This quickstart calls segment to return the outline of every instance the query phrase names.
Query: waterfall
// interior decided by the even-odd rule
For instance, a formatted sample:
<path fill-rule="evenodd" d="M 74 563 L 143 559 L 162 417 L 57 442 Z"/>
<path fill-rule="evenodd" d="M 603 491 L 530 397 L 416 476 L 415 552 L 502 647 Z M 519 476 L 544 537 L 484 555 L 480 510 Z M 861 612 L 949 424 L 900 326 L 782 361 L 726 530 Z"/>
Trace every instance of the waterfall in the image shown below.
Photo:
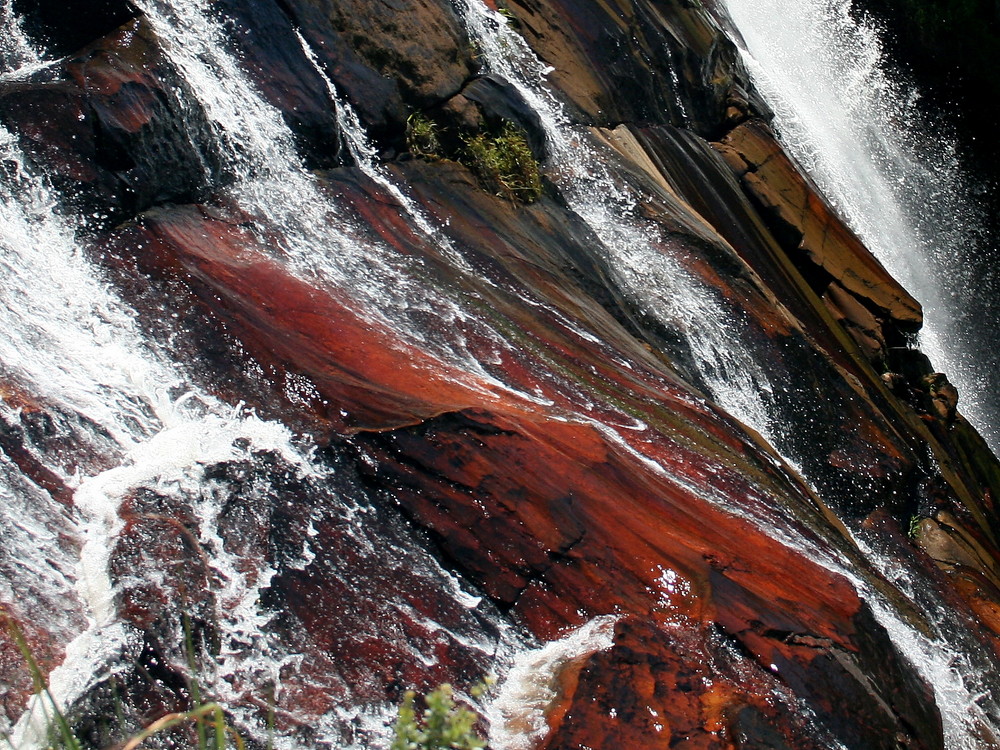
<path fill-rule="evenodd" d="M 740 322 L 698 288 L 682 269 L 654 251 L 655 235 L 633 218 L 636 197 L 611 177 L 592 142 L 581 128 L 570 125 L 560 102 L 545 82 L 548 70 L 500 14 L 488 9 L 480 0 L 458 0 L 459 7 L 489 71 L 513 84 L 541 118 L 547 139 L 550 170 L 564 197 L 600 238 L 623 288 L 651 309 L 663 321 L 685 332 L 701 376 L 715 401 L 786 453 L 791 443 L 810 439 L 805 435 L 785 435 L 775 431 L 768 393 L 774 387 L 765 371 L 740 342 Z M 931 618 L 929 634 L 905 621 L 860 568 L 854 568 L 832 537 L 814 546 L 783 532 L 781 519 L 764 513 L 747 517 L 768 528 L 771 535 L 850 580 L 905 657 L 936 691 L 949 749 L 970 750 L 997 742 L 1000 708 L 990 694 L 988 681 L 991 659 L 975 639 L 964 635 L 962 624 L 943 613 L 948 607 L 932 596 L 907 592 Z M 906 231 L 906 216 L 893 204 L 877 169 L 890 158 L 882 155 L 859 182 L 877 187 L 842 198 L 863 204 L 869 195 L 872 228 L 889 221 L 900 233 Z M 838 130 L 846 120 L 830 123 L 828 132 L 809 140 L 810 150 L 796 154 L 808 168 L 822 163 L 846 172 L 856 160 L 852 153 L 825 153 L 827 139 L 838 146 L 846 136 Z M 794 40 L 804 36 L 797 11 L 788 8 L 777 25 L 765 18 L 756 2 L 746 2 L 745 15 L 754 17 L 759 36 L 767 40 L 781 27 L 778 37 Z M 953 155 L 946 152 L 941 162 L 914 176 L 892 176 L 907 185 L 918 179 L 926 186 L 941 171 L 952 181 L 936 189 L 954 199 L 959 195 Z M 892 574 L 890 562 L 859 535 L 854 538 L 871 568 L 906 590 L 905 578 Z M 817 65 L 816 50 L 803 47 L 797 51 Z M 608 439 L 622 445 L 620 437 L 605 429 Z M 771 72 L 775 79 L 787 72 L 778 66 Z M 887 138 L 872 136 L 889 151 Z M 920 234 L 902 235 L 915 244 Z M 845 71 L 833 71 L 829 78 L 844 77 Z M 961 653 L 946 644 L 960 641 Z M 510 743 L 501 727 L 496 737 Z M 704 323 L 691 333 L 690 321 Z M 859 63 L 868 72 L 874 60 Z M 948 214 L 943 206 L 934 218 Z M 936 222 L 931 216 L 922 231 Z M 733 11 L 738 23 L 744 16 Z M 802 11 L 808 17 L 812 5 Z"/>
<path fill-rule="evenodd" d="M 546 135 L 551 175 L 571 207 L 601 240 L 601 249 L 618 284 L 644 310 L 684 338 L 691 351 L 694 379 L 703 381 L 715 401 L 737 419 L 775 443 L 776 428 L 767 405 L 774 387 L 767 373 L 747 347 L 746 321 L 693 277 L 670 253 L 670 244 L 652 223 L 644 223 L 636 213 L 641 199 L 632 188 L 613 176 L 607 162 L 585 128 L 572 125 L 561 103 L 545 83 L 549 70 L 502 17 L 479 0 L 463 0 L 457 3 L 488 71 L 510 82 L 539 116 Z"/>
<path fill-rule="evenodd" d="M 489 738 L 490 747 L 496 750 L 532 750 L 545 735 L 548 729 L 545 713 L 557 692 L 559 670 L 575 658 L 612 647 L 614 625 L 618 618 L 612 615 L 595 618 L 557 640 L 548 643 L 536 649 L 527 649 L 518 654 L 502 687 L 489 706 L 490 729 Z"/>
<path fill-rule="evenodd" d="M 962 410 L 997 451 L 1000 447 L 1000 409 L 993 394 L 1000 391 L 995 358 L 995 315 L 991 306 L 998 285 L 986 259 L 993 253 L 984 233 L 982 211 L 960 163 L 955 139 L 944 124 L 920 112 L 918 90 L 886 60 L 879 30 L 852 14 L 851 0 L 810 0 L 801 4 L 782 0 L 727 0 L 726 6 L 745 43 L 745 59 L 757 86 L 774 109 L 779 136 L 878 259 L 924 305 L 926 322 L 921 335 L 921 347 L 960 389 Z"/>
<path fill-rule="evenodd" d="M 307 440 L 295 438 L 284 425 L 263 420 L 241 405 L 222 402 L 184 379 L 185 364 L 174 362 L 137 328 L 135 314 L 104 281 L 85 254 L 87 217 L 73 213 L 18 147 L 12 134 L 0 128 L 0 260 L 5 280 L 0 307 L 0 358 L 5 382 L 20 385 L 53 418 L 82 455 L 99 456 L 92 464 L 62 465 L 58 452 L 40 453 L 40 460 L 73 491 L 71 514 L 24 480 L 4 456 L 0 469 L 4 550 L 0 551 L 0 592 L 20 616 L 31 617 L 67 645 L 63 662 L 49 674 L 50 693 L 64 710 L 139 654 L 140 634 L 119 618 L 118 607 L 130 589 L 170 575 L 154 565 L 115 582 L 110 570 L 117 537 L 123 532 L 122 504 L 142 491 L 161 494 L 192 511 L 196 541 L 211 570 L 212 616 L 222 637 L 219 651 L 197 676 L 206 692 L 226 705 L 241 732 L 261 738 L 267 734 L 266 720 L 246 696 L 282 695 L 282 683 L 299 679 L 303 659 L 271 633 L 272 613 L 261 604 L 271 580 L 284 569 L 306 569 L 314 557 L 309 544 L 311 524 L 338 518 L 350 528 L 357 549 L 375 557 L 383 540 L 365 527 L 371 510 L 363 492 L 315 457 Z M 146 3 L 147 16 L 170 46 L 174 63 L 196 86 L 237 179 L 229 191 L 242 206 L 262 217 L 265 230 L 279 229 L 286 245 L 275 249 L 306 277 L 319 277 L 386 300 L 394 293 L 398 310 L 407 310 L 406 274 L 354 239 L 350 224 L 302 166 L 280 115 L 263 103 L 224 46 L 217 21 L 192 2 Z M 220 530 L 231 492 L 207 479 L 207 467 L 234 464 L 258 467 L 262 479 L 240 483 L 239 503 L 277 504 L 282 482 L 299 481 L 317 504 L 296 556 L 284 562 L 255 561 L 233 551 L 242 541 Z M 399 528 L 388 569 L 398 569 L 398 577 L 452 593 L 456 610 L 449 627 L 411 611 L 408 618 L 426 630 L 502 665 L 508 645 L 519 637 L 496 616 L 484 634 L 485 608 L 403 528 Z M 362 747 L 385 741 L 392 706 L 344 700 L 324 718 L 307 717 L 313 742 Z M 18 750 L 46 746 L 51 708 L 37 695 L 10 735 Z M 43 63 L 24 37 L 16 34 L 4 38 L 4 59 L 11 77 Z M 425 661 L 410 633 L 398 632 L 388 614 L 374 624 Z M 374 604 L 397 616 L 409 606 L 403 598 Z M 16 424 L 21 413 L 5 404 L 2 418 Z M 301 747 L 300 739 L 278 737 L 276 747 Z M 4 3 L 5 30 L 20 28 Z M 360 686 L 333 684 L 326 689 L 349 694 Z"/>
<path fill-rule="evenodd" d="M 925 306 L 926 322 L 920 336 L 922 350 L 957 384 L 962 395 L 961 408 L 995 448 L 1000 447 L 999 415 L 989 393 L 996 392 L 995 375 L 982 351 L 992 343 L 976 338 L 984 332 L 969 323 L 984 310 L 984 299 L 993 294 L 991 279 L 971 279 L 969 259 L 984 247 L 982 219 L 958 157 L 956 143 L 947 130 L 918 111 L 918 91 L 899 73 L 886 65 L 879 30 L 852 16 L 850 0 L 812 0 L 803 4 L 776 0 L 726 0 L 726 7 L 739 32 L 745 60 L 756 83 L 775 113 L 775 125 L 783 142 L 876 256 Z M 935 594 L 910 582 L 909 575 L 858 531 L 857 541 L 871 563 L 931 617 L 936 635 L 931 640 L 901 622 L 875 591 L 865 595 L 899 648 L 933 686 L 945 721 L 947 747 L 972 750 L 995 741 L 1000 711 L 990 689 L 989 659 Z M 963 653 L 953 652 L 945 643 L 959 639 Z"/>
<path fill-rule="evenodd" d="M 12 7 L 12 0 L 0 0 L 0 29 L 3 29 L 3 35 L 0 39 L 0 75 L 23 68 L 30 63 L 36 62 L 36 53 L 32 45 L 25 35 L 21 26 L 20 20 L 15 14 Z"/>
<path fill-rule="evenodd" d="M 441 531 L 406 505 L 392 472 L 376 465 L 379 446 L 414 439 L 452 418 L 445 405 L 426 425 L 373 428 L 360 435 L 297 435 L 289 425 L 260 417 L 189 363 L 177 361 L 164 337 L 191 335 L 168 321 L 171 310 L 134 310 L 93 259 L 103 216 L 81 215 L 20 147 L 16 136 L 0 126 L 0 429 L 25 432 L 26 451 L 58 492 L 35 485 L 2 446 L 0 465 L 0 601 L 68 647 L 49 677 L 54 701 L 64 708 L 81 708 L 110 676 L 124 674 L 156 637 L 177 641 L 163 660 L 179 682 L 187 671 L 184 646 L 203 662 L 197 677 L 208 697 L 219 700 L 240 732 L 262 746 L 269 731 L 264 703 L 271 698 L 291 728 L 275 748 L 388 746 L 391 691 L 454 668 L 468 677 L 488 664 L 503 681 L 487 715 L 497 750 L 520 750 L 548 730 L 545 713 L 564 665 L 612 647 L 616 616 L 576 611 L 583 624 L 544 645 L 532 637 L 449 568 L 486 576 L 435 536 Z M 574 124 L 546 80 L 549 71 L 501 16 L 479 0 L 454 0 L 487 71 L 510 82 L 539 117 L 547 140 L 547 171 L 570 211 L 543 215 L 544 203 L 510 210 L 577 222 L 628 301 L 682 341 L 677 369 L 694 387 L 668 381 L 670 365 L 630 357 L 586 328 L 588 319 L 617 326 L 582 286 L 565 308 L 538 312 L 559 336 L 516 329 L 524 321 L 503 304 L 542 308 L 546 302 L 472 255 L 405 180 L 408 164 L 384 164 L 317 50 L 298 33 L 302 53 L 325 85 L 351 163 L 326 174 L 308 169 L 279 110 L 269 104 L 225 34 L 232 30 L 214 0 L 132 0 L 155 33 L 166 61 L 184 80 L 171 101 L 206 119 L 205 132 L 225 163 L 209 200 L 236 210 L 249 238 L 246 254 L 267 253 L 276 273 L 355 306 L 365 321 L 399 336 L 386 345 L 428 356 L 428 372 L 415 365 L 411 377 L 445 378 L 483 412 L 498 404 L 498 432 L 531 448 L 534 435 L 516 420 L 528 413 L 531 429 L 586 437 L 585 456 L 554 440 L 576 472 L 635 471 L 651 494 L 661 487 L 755 525 L 767 538 L 848 579 L 937 692 L 952 747 L 972 750 L 976 730 L 987 736 L 998 711 L 976 669 L 983 662 L 971 636 L 952 653 L 942 634 L 958 624 L 943 616 L 922 633 L 882 598 L 879 572 L 926 610 L 940 604 L 893 570 L 861 532 L 855 541 L 872 566 L 812 507 L 789 467 L 738 427 L 738 420 L 782 451 L 791 440 L 777 408 L 783 385 L 753 345 L 759 324 L 685 265 L 686 246 L 643 212 L 644 195 L 616 165 L 614 150 L 591 130 Z M 45 63 L 6 0 L 0 0 L 0 78 L 16 81 Z M 705 417 L 705 434 L 659 427 L 627 390 L 631 385 L 677 389 L 676 403 Z M 11 733 L 17 750 L 45 747 L 49 706 L 36 695 Z M 405 239 L 397 247 L 337 192 L 345 184 L 376 199 Z M 183 644 L 186 594 L 173 580 L 189 568 L 201 589 L 191 605 L 215 639 L 210 646 Z M 489 517 L 489 482 L 519 469 L 485 465 L 482 487 L 454 485 L 457 498 L 468 489 L 469 518 Z M 515 560 L 511 575 L 526 582 L 510 600 L 549 584 L 530 560 Z M 666 609 L 681 574 L 657 564 L 651 573 Z M 573 565 L 570 551 L 538 539 L 538 565 Z M 49 420 L 62 443 L 33 443 L 32 419 Z M 169 524 L 185 553 L 174 560 L 156 552 Z M 604 355 L 636 377 L 617 382 L 592 363 Z M 165 318 L 155 334 L 135 321 L 159 313 Z M 508 565 L 488 544 L 483 540 L 485 565 Z M 165 204 L 136 222 L 153 221 L 179 208 Z M 710 566 L 707 550 L 691 549 L 692 566 Z M 138 624 L 145 606 L 168 623 Z M 707 459 L 679 466 L 704 441 Z M 650 458 L 677 447 L 677 466 Z M 743 458 L 760 478 L 734 476 Z M 514 508 L 500 508 L 522 528 L 533 533 Z M 355 645 L 360 665 L 337 663 Z M 364 351 L 354 377 L 365 392 Z M 599 352 L 588 360 L 579 341 Z M 142 256 L 141 244 L 122 253 Z"/>
<path fill-rule="evenodd" d="M 228 168 L 237 177 L 228 190 L 237 203 L 260 221 L 258 229 L 269 247 L 279 237 L 280 246 L 272 249 L 296 275 L 318 285 L 348 292 L 371 321 L 404 334 L 414 345 L 460 371 L 470 374 L 465 382 L 472 390 L 493 389 L 510 392 L 512 388 L 491 372 L 482 357 L 470 351 L 462 330 L 473 331 L 502 351 L 512 348 L 507 339 L 478 317 L 469 315 L 470 300 L 450 284 L 433 284 L 434 272 L 426 263 L 400 253 L 365 234 L 362 221 L 335 199 L 303 165 L 290 132 L 277 110 L 264 102 L 227 47 L 222 29 L 206 3 L 195 0 L 143 0 L 139 4 L 164 43 L 169 57 L 190 83 L 210 120 L 221 151 L 231 156 Z M 453 269 L 472 274 L 472 270 L 444 236 L 374 161 L 361 126 L 348 105 L 343 102 L 301 35 L 303 51 L 328 88 L 346 142 L 362 173 L 387 192 L 422 235 L 438 246 Z M 533 394 L 518 392 L 518 396 L 533 401 Z"/>
<path fill-rule="evenodd" d="M 61 465 L 58 452 L 39 457 L 73 490 L 76 514 L 71 520 L 51 510 L 48 524 L 40 502 L 9 528 L 31 534 L 33 550 L 24 552 L 28 540 L 7 539 L 0 570 L 8 571 L 11 564 L 26 565 L 39 582 L 30 584 L 21 574 L 4 575 L 4 589 L 16 579 L 19 592 L 38 587 L 38 609 L 22 614 L 40 617 L 54 602 L 63 601 L 63 614 L 38 623 L 69 643 L 64 661 L 50 676 L 51 691 L 58 702 L 67 706 L 108 673 L 109 665 L 129 648 L 135 636 L 117 620 L 114 603 L 118 591 L 109 576 L 109 557 L 122 524 L 117 511 L 125 495 L 141 487 L 184 493 L 200 482 L 204 464 L 250 456 L 256 451 L 276 451 L 301 472 L 310 470 L 287 430 L 200 393 L 178 376 L 179 368 L 163 359 L 140 335 L 127 308 L 98 277 L 81 254 L 74 218 L 64 216 L 57 198 L 4 131 L 0 130 L 0 156 L 13 176 L 0 187 L 0 245 L 5 282 L 0 318 L 5 334 L 0 344 L 5 380 L 20 385 L 56 419 L 81 452 L 102 457 L 93 464 Z M 37 699 L 14 733 L 15 747 L 27 747 L 45 742 L 48 709 Z M 231 588 L 246 576 L 224 556 L 218 544 L 214 563 Z M 4 495 L 27 501 L 35 494 L 21 484 L 0 488 Z M 57 531 L 79 544 L 79 557 L 71 562 L 68 554 L 72 548 Z M 229 617 L 232 634 L 250 631 Z M 7 599 L 25 607 L 32 604 L 21 595 Z M 211 524 L 210 508 L 201 509 L 204 524 Z M 12 501 L 4 507 L 5 519 L 18 505 Z M 78 609 L 86 618 L 85 624 L 71 617 Z M 9 413 L 4 417 L 16 425 L 19 414 Z M 222 591 L 223 608 L 231 604 Z"/>

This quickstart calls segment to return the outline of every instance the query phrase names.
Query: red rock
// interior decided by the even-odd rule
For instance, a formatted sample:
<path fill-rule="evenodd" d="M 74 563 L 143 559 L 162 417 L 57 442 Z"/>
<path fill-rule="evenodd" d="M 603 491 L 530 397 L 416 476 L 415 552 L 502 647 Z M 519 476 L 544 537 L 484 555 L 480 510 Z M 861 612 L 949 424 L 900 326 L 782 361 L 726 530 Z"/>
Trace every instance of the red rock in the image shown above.
<path fill-rule="evenodd" d="M 334 407 L 348 412 L 341 424 L 370 459 L 372 481 L 387 489 L 479 586 L 543 636 L 553 637 L 562 625 L 578 625 L 582 616 L 621 611 L 647 617 L 683 615 L 705 622 L 715 621 L 745 645 L 763 667 L 777 659 L 811 700 L 821 701 L 826 680 L 854 680 L 828 653 L 832 647 L 855 653 L 864 651 L 853 635 L 859 603 L 850 585 L 773 540 L 767 528 L 742 520 L 708 498 L 741 497 L 744 512 L 763 515 L 776 503 L 824 527 L 807 491 L 753 456 L 762 449 L 668 374 L 634 366 L 628 371 L 605 369 L 604 377 L 630 382 L 616 397 L 635 404 L 624 411 L 599 398 L 601 419 L 619 421 L 638 407 L 648 428 L 612 438 L 575 412 L 574 402 L 514 356 L 506 366 L 510 385 L 546 397 L 534 403 L 456 370 L 408 346 L 398 333 L 365 321 L 346 292 L 299 281 L 258 248 L 255 236 L 217 212 L 188 208 L 149 213 L 140 227 L 144 249 L 139 263 L 146 271 L 185 279 L 207 310 L 233 330 L 258 359 L 305 374 Z M 548 345 L 568 355 L 594 347 L 564 328 Z M 658 580 L 670 568 L 686 582 L 684 592 L 665 599 Z M 805 634 L 831 646 L 819 649 L 782 641 L 786 634 Z M 310 609 L 298 611 L 307 632 L 318 638 L 325 629 L 306 615 Z M 304 603 L 321 594 L 304 580 L 294 586 Z M 871 722 L 892 725 L 899 720 L 874 705 Z M 867 670 L 878 668 L 881 647 L 862 655 Z M 848 720 L 836 706 L 822 707 L 838 726 Z M 803 540 L 814 537 L 812 530 L 789 519 Z M 609 386 L 593 381 L 584 386 L 598 396 Z M 883 675 L 887 688 L 899 679 L 891 670 Z M 378 653 L 377 643 L 363 645 L 362 654 Z"/>
<path fill-rule="evenodd" d="M 597 615 L 618 615 L 615 644 L 565 667 L 544 747 L 606 746 L 942 748 L 941 722 L 931 689 L 902 657 L 838 566 L 876 582 L 840 519 L 869 518 L 869 531 L 967 622 L 997 627 L 996 524 L 989 502 L 1000 485 L 1000 467 L 960 417 L 940 379 L 922 386 L 940 392 L 926 425 L 906 400 L 930 367 L 901 368 L 900 332 L 919 326 L 920 308 L 878 265 L 798 172 L 763 124 L 752 92 L 742 91 L 735 52 L 698 7 L 675 3 L 525 2 L 511 7 L 587 123 L 628 124 L 602 133 L 611 169 L 646 197 L 638 214 L 650 224 L 650 258 L 661 253 L 708 291 L 775 385 L 764 395 L 782 447 L 792 447 L 818 493 L 787 468 L 763 440 L 709 401 L 680 331 L 652 318 L 618 282 L 590 227 L 558 200 L 555 187 L 532 206 L 514 206 L 478 188 L 467 169 L 453 162 L 400 162 L 386 167 L 452 242 L 449 249 L 423 235 L 387 192 L 350 169 L 320 175 L 360 247 L 409 271 L 381 279 L 383 293 L 408 298 L 384 309 L 340 278 L 306 275 L 281 254 L 282 238 L 224 198 L 207 203 L 222 176 L 163 168 L 212 161 L 211 154 L 181 149 L 169 69 L 142 21 L 122 28 L 61 63 L 62 80 L 0 86 L 1 115 L 57 177 L 128 218 L 92 251 L 159 341 L 193 361 L 210 360 L 214 394 L 257 407 L 316 440 L 330 473 L 306 479 L 272 455 L 191 467 L 194 493 L 138 486 L 124 499 L 109 571 L 120 586 L 119 615 L 135 629 L 136 644 L 122 668 L 132 719 L 146 721 L 189 701 L 182 620 L 190 618 L 197 644 L 218 644 L 237 605 L 223 600 L 208 556 L 213 546 L 253 588 L 262 569 L 275 572 L 258 597 L 270 620 L 254 634 L 283 657 L 278 725 L 305 738 L 338 706 L 394 701 L 407 687 L 473 679 L 490 667 L 493 618 L 547 641 Z M 429 0 L 374 16 L 362 2 L 293 0 L 280 6 L 296 18 L 325 69 L 361 108 L 383 146 L 398 140 L 407 105 L 436 106 L 477 91 L 463 35 L 448 4 Z M 912 505 L 933 505 L 945 571 L 909 544 L 899 527 Z M 24 474 L 60 493 L 16 431 L 0 443 Z M 256 674 L 228 674 L 227 690 L 261 714 L 267 713 Z M 456 600 L 438 564 L 488 598 L 475 612 Z M 203 529 L 194 502 L 203 490 L 221 511 L 213 529 Z M 902 380 L 890 390 L 871 364 L 883 347 Z M 308 91 L 269 94 L 286 109 L 322 93 L 314 77 Z M 263 52 L 245 67 L 270 80 L 281 66 Z M 989 659 L 996 642 L 985 629 L 972 635 Z M 716 157 L 701 137 L 717 137 L 736 120 Z M 922 615 L 896 596 L 892 603 L 919 626 Z M 426 38 L 398 24 L 400 17 L 429 27 Z M 108 703 L 104 685 L 86 699 L 99 709 Z M 260 36 L 290 44 L 290 27 Z M 44 653 L 52 634 L 31 634 Z M 176 309 L 181 324 L 155 320 Z M 260 5 L 268 24 L 282 15 Z"/>

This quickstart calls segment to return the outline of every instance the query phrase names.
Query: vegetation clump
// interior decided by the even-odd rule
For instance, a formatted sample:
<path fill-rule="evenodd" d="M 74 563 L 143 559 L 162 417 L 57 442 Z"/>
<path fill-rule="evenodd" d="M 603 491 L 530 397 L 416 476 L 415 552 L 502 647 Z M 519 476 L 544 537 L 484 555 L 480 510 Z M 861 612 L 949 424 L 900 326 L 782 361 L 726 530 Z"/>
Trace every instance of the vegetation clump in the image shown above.
<path fill-rule="evenodd" d="M 494 126 L 483 125 L 475 127 L 444 127 L 426 114 L 417 112 L 408 117 L 405 134 L 406 148 L 412 156 L 431 161 L 450 159 L 462 164 L 470 169 L 484 189 L 513 203 L 531 204 L 542 196 L 543 188 L 540 165 L 533 152 L 526 133 L 515 123 L 506 121 Z"/>
<path fill-rule="evenodd" d="M 425 709 L 420 715 L 414 707 L 416 693 L 408 690 L 400 707 L 390 750 L 476 750 L 486 747 L 486 741 L 476 732 L 475 727 L 480 718 L 477 713 L 455 702 L 450 684 L 444 684 L 424 697 Z"/>
<path fill-rule="evenodd" d="M 410 116 L 407 121 L 405 137 L 408 151 L 415 157 L 432 160 L 441 158 L 442 150 L 437 123 L 422 113 L 417 112 Z"/>
<path fill-rule="evenodd" d="M 168 734 L 172 728 L 193 728 L 195 736 L 190 738 L 192 747 L 198 750 L 245 750 L 246 745 L 242 737 L 228 724 L 222 707 L 215 702 L 203 702 L 196 678 L 190 684 L 193 706 L 190 710 L 166 714 L 115 746 L 121 750 L 137 750 L 151 738 Z M 36 659 L 26 638 L 19 625 L 4 608 L 0 607 L 0 634 L 6 634 L 20 653 L 32 679 L 35 696 L 47 726 L 46 750 L 84 750 L 93 746 L 74 727 L 51 693 L 46 677 Z M 182 746 L 181 735 L 161 739 L 172 747 Z M 185 632 L 188 639 L 189 659 L 194 661 L 189 631 L 185 619 Z M 11 750 L 17 750 L 10 736 L 4 736 L 3 740 Z"/>
<path fill-rule="evenodd" d="M 497 195 L 513 202 L 532 203 L 541 196 L 543 189 L 539 165 L 532 152 L 525 133 L 513 123 L 506 122 L 497 133 L 481 131 L 464 138 L 461 161 L 473 171 L 483 186 Z"/>

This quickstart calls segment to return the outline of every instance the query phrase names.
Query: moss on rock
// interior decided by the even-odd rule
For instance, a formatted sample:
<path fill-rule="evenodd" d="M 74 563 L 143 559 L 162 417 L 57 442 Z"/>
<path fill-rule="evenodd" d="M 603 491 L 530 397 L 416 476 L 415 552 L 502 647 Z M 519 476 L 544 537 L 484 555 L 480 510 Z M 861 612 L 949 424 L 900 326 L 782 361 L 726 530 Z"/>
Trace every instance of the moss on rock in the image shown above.
<path fill-rule="evenodd" d="M 482 188 L 514 203 L 530 204 L 542 196 L 543 188 L 540 165 L 533 151 L 527 133 L 515 123 L 507 120 L 492 126 L 482 123 L 476 127 L 458 126 L 440 122 L 423 113 L 414 113 L 407 122 L 406 139 L 407 150 L 412 156 L 428 160 L 449 159 L 460 163 L 472 171 Z"/>

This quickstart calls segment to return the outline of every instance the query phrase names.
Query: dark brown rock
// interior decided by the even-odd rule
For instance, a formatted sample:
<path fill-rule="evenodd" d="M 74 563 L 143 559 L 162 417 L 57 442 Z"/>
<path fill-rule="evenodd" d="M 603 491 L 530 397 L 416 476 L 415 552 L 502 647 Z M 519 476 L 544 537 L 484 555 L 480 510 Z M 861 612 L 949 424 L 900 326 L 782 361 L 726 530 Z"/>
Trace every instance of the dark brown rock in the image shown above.
<path fill-rule="evenodd" d="M 475 69 L 470 42 L 450 3 L 443 0 L 418 0 L 414 2 L 379 0 L 372 6 L 363 0 L 289 0 L 282 4 L 310 43 L 320 62 L 358 112 L 378 142 L 389 138 L 399 147 L 407 116 L 414 110 L 442 104 L 460 91 Z"/>
<path fill-rule="evenodd" d="M 608 6 L 595 2 L 542 2 L 530 0 L 506 2 L 520 24 L 519 28 L 539 56 L 554 68 L 549 79 L 564 92 L 589 125 L 612 126 L 624 122 L 636 125 L 671 124 L 689 127 L 702 134 L 716 133 L 723 119 L 730 86 L 745 79 L 734 47 L 702 8 L 677 0 L 662 4 L 650 2 L 616 2 Z"/>
<path fill-rule="evenodd" d="M 952 424 L 956 418 L 958 399 L 958 391 L 948 380 L 946 375 L 942 373 L 933 373 L 923 378 L 921 384 L 925 390 L 929 399 L 929 412 L 939 420 L 946 425 Z"/>
<path fill-rule="evenodd" d="M 868 359 L 875 364 L 885 360 L 886 342 L 882 324 L 868 308 L 836 282 L 831 282 L 823 297 L 824 301 L 838 320 L 857 343 Z"/>
<path fill-rule="evenodd" d="M 53 57 L 60 57 L 74 53 L 95 40 L 110 33 L 138 16 L 140 12 L 130 0 L 61 0 L 57 2 L 50 0 L 12 0 L 12 6 L 16 14 L 23 19 L 22 24 L 26 32 Z"/>
<path fill-rule="evenodd" d="M 54 182 L 91 212 L 98 211 L 97 226 L 108 219 L 107 213 L 119 218 L 164 201 L 189 201 L 205 195 L 218 177 L 219 165 L 214 142 L 193 98 L 159 49 L 158 41 L 146 22 L 136 20 L 94 43 L 59 64 L 56 78 L 0 83 L 0 120 L 19 136 L 26 152 L 50 171 Z"/>
<path fill-rule="evenodd" d="M 294 135 L 301 155 L 310 168 L 331 168 L 350 160 L 343 154 L 335 107 L 327 83 L 313 64 L 281 4 L 275 0 L 256 0 L 252 2 L 237 2 L 228 0 L 215 3 L 217 11 L 225 14 L 230 32 L 228 38 L 237 59 L 267 103 L 277 109 Z"/>

